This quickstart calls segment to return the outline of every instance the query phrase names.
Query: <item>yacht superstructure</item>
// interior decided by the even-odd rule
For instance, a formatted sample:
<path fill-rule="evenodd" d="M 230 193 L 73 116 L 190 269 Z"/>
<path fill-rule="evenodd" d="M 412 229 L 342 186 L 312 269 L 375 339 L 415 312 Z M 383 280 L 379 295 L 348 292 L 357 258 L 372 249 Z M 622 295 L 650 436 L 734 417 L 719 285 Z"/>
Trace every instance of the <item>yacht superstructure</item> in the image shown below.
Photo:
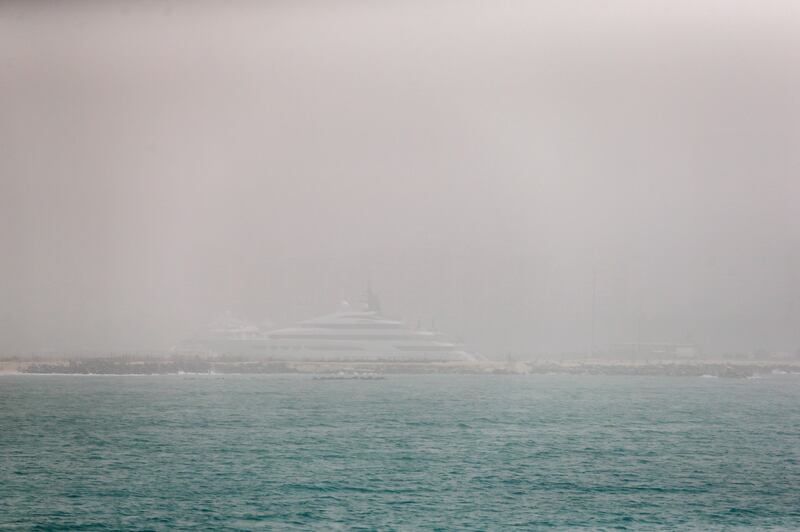
<path fill-rule="evenodd" d="M 460 361 L 471 360 L 475 358 L 461 346 L 451 341 L 442 333 L 434 331 L 408 329 L 402 321 L 385 317 L 382 313 L 377 295 L 368 289 L 362 310 L 354 310 L 345 302 L 337 313 L 300 322 L 294 327 L 270 331 L 268 335 L 270 340 L 267 348 L 269 356 L 277 358 L 319 360 L 353 360 L 412 361 Z"/>
<path fill-rule="evenodd" d="M 467 361 L 476 358 L 460 345 L 451 341 L 442 332 L 407 328 L 403 322 L 383 315 L 377 295 L 368 288 L 362 309 L 354 309 L 344 301 L 338 311 L 328 315 L 303 321 L 291 327 L 264 332 L 240 331 L 247 334 L 236 339 L 228 339 L 213 342 L 213 351 L 221 355 L 231 355 L 257 359 L 296 361 L 376 361 L 421 362 Z"/>

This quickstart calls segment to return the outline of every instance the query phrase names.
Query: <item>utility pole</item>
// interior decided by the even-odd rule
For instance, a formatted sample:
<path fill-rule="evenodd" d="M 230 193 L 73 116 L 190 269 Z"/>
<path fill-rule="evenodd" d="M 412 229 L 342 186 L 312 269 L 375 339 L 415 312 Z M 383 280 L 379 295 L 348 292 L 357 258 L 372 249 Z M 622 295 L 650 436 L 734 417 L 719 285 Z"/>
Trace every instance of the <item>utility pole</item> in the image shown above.
<path fill-rule="evenodd" d="M 592 296 L 591 319 L 591 330 L 590 353 L 590 357 L 594 357 L 595 351 L 596 329 L 596 269 L 593 265 L 592 274 Z"/>

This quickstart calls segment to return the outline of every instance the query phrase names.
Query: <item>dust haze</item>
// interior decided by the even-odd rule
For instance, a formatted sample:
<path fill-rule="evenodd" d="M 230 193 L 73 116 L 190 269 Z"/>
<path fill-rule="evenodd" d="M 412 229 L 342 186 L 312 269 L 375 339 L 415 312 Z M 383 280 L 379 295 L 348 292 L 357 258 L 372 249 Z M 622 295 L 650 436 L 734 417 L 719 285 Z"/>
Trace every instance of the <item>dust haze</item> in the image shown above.
<path fill-rule="evenodd" d="M 0 352 L 165 350 L 226 309 L 258 321 L 285 324 L 332 310 L 342 299 L 356 299 L 370 281 L 387 313 L 439 326 L 485 355 L 583 352 L 595 345 L 635 341 L 691 342 L 711 353 L 777 351 L 795 353 L 800 345 L 800 5 L 790 2 L 366 2 L 146 2 L 6 2 L 0 5 Z"/>

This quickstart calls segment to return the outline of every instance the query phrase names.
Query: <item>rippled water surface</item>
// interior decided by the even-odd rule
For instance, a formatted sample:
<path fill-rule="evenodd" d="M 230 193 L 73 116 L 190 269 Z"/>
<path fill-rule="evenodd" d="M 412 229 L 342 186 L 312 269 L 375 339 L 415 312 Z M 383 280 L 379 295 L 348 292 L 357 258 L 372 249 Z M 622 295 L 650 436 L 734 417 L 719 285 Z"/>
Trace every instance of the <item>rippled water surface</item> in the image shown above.
<path fill-rule="evenodd" d="M 556 376 L 392 376 L 382 381 L 316 381 L 307 376 L 168 376 L 148 377 L 0 376 L 0 527 L 30 529 L 296 529 L 321 528 L 403 529 L 614 528 L 725 529 L 738 527 L 800 529 L 800 377 L 785 375 L 753 380 Z"/>

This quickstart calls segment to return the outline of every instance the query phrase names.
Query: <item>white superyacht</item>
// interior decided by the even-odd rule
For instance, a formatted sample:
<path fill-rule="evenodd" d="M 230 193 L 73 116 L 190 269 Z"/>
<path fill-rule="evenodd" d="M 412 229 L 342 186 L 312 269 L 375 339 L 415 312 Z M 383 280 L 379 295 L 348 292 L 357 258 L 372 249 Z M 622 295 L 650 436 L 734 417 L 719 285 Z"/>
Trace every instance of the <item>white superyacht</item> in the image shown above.
<path fill-rule="evenodd" d="M 291 327 L 263 332 L 257 328 L 244 326 L 239 322 L 229 322 L 232 328 L 225 334 L 217 334 L 205 347 L 217 354 L 264 360 L 303 361 L 360 361 L 427 362 L 467 361 L 476 360 L 473 355 L 438 331 L 406 328 L 404 322 L 384 316 L 377 295 L 368 288 L 362 309 L 354 309 L 347 302 L 343 302 L 338 311 L 328 315 L 303 321 Z"/>

